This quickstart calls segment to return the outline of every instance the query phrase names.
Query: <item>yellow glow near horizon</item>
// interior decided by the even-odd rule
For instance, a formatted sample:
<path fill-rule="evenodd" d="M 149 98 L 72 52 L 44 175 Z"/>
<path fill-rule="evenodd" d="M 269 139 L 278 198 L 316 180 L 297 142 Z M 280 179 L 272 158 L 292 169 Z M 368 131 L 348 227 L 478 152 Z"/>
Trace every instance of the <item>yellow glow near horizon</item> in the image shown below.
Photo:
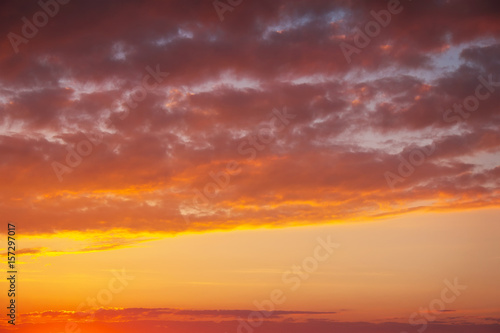
<path fill-rule="evenodd" d="M 112 275 L 110 271 L 124 269 L 135 277 L 134 281 L 107 306 L 120 307 L 158 307 L 212 309 L 253 309 L 253 300 L 263 300 L 269 297 L 269 292 L 278 287 L 287 291 L 287 300 L 282 309 L 294 310 L 335 311 L 346 308 L 354 309 L 352 313 L 342 314 L 343 318 L 360 319 L 380 319 L 395 308 L 403 315 L 425 305 L 439 293 L 443 280 L 457 277 L 472 287 L 453 304 L 454 308 L 470 309 L 480 305 L 495 308 L 494 302 L 485 300 L 484 295 L 495 291 L 496 277 L 500 277 L 499 254 L 500 246 L 495 238 L 500 228 L 496 222 L 499 210 L 483 210 L 457 213 L 416 214 L 368 223 L 349 223 L 276 229 L 253 229 L 172 235 L 140 234 L 149 242 L 103 251 L 68 251 L 76 247 L 89 245 L 75 232 L 48 236 L 29 236 L 20 241 L 21 246 L 29 245 L 69 247 L 57 256 L 23 256 L 20 279 L 22 311 L 71 310 L 106 287 Z M 318 238 L 328 235 L 341 246 L 305 280 L 296 291 L 290 291 L 290 282 L 284 283 L 283 273 L 313 254 Z M 131 240 L 133 235 L 123 230 L 107 240 L 121 238 Z"/>

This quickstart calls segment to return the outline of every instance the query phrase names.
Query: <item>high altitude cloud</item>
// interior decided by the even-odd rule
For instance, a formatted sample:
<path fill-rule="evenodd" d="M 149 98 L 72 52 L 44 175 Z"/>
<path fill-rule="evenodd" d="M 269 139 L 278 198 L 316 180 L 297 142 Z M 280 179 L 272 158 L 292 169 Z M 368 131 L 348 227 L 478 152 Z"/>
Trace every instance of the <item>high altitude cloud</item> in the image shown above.
<path fill-rule="evenodd" d="M 2 40 L 0 55 L 0 203 L 3 216 L 22 223 L 26 233 L 50 233 L 66 230 L 106 230 L 123 227 L 133 231 L 171 232 L 232 228 L 244 225 L 267 225 L 306 224 L 404 213 L 415 210 L 450 210 L 500 205 L 498 152 L 500 147 L 499 125 L 500 78 L 499 3 L 492 1 L 400 1 L 404 9 L 348 64 L 339 46 L 342 41 L 352 43 L 356 28 L 373 19 L 369 12 L 387 9 L 387 1 L 314 1 L 244 1 L 220 21 L 211 1 L 106 1 L 68 2 L 16 53 L 7 37 Z M 22 34 L 25 16 L 29 21 L 40 8 L 36 3 L 3 2 L 0 23 L 1 31 Z M 481 91 L 490 93 L 469 116 L 450 122 L 443 118 L 444 113 L 475 93 L 482 78 L 494 83 Z M 140 94 L 149 67 L 169 74 L 161 83 Z M 273 110 L 285 110 L 292 116 L 281 130 L 264 129 L 273 117 Z M 239 173 L 227 173 L 228 162 L 239 169 Z M 74 159 L 75 151 L 86 152 L 80 161 Z M 141 101 L 130 107 L 131 97 Z M 88 136 L 100 138 L 93 143 Z"/>

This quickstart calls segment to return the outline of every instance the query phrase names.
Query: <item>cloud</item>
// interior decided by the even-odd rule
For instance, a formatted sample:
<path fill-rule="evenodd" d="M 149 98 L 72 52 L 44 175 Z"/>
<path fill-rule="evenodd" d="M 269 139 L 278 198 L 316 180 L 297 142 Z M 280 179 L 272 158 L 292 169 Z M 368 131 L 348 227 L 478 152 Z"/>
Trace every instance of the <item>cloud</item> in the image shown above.
<path fill-rule="evenodd" d="M 20 249 L 15 252 L 15 254 L 19 256 L 24 255 L 37 255 L 44 252 L 45 250 L 45 248 L 39 247 L 37 248 L 28 248 Z M 6 253 L 0 253 L 0 256 L 5 257 L 9 256 L 8 255 L 8 252 L 4 252 Z"/>
<path fill-rule="evenodd" d="M 70 322 L 83 330 L 96 331 L 102 330 L 126 332 L 140 332 L 146 330 L 150 332 L 161 332 L 167 329 L 171 332 L 189 332 L 194 331 L 212 332 L 244 330 L 241 326 L 243 321 L 238 319 L 248 315 L 251 311 L 231 310 L 182 310 L 163 308 L 150 309 L 142 308 L 131 308 L 127 309 L 100 309 L 96 311 L 94 321 L 90 322 L 86 319 L 89 314 L 75 313 L 68 311 L 52 311 L 28 313 L 21 315 L 22 324 L 16 325 L 20 332 L 38 331 L 43 332 L 64 330 L 65 325 Z M 279 311 L 263 319 L 262 323 L 258 322 L 254 323 L 260 332 L 272 332 L 281 331 L 301 333 L 306 332 L 333 332 L 348 333 L 361 331 L 378 332 L 399 332 L 416 328 L 406 323 L 389 322 L 379 323 L 357 322 L 345 322 L 322 318 L 332 314 L 323 312 L 285 311 Z M 437 333 L 484 332 L 490 332 L 498 329 L 498 324 L 466 323 L 432 323 L 432 331 Z"/>
<path fill-rule="evenodd" d="M 21 315 L 23 323 L 44 323 L 69 321 L 84 322 L 88 321 L 91 317 L 100 322 L 125 322 L 146 320 L 151 321 L 163 321 L 167 320 L 172 321 L 233 321 L 243 317 L 245 318 L 255 311 L 251 310 L 195 310 L 183 309 L 161 308 L 100 308 L 90 310 L 85 312 L 69 311 L 46 311 L 25 313 Z M 270 312 L 264 312 L 265 316 L 270 318 L 271 321 L 281 321 L 291 317 L 304 318 L 318 316 L 330 316 L 335 314 L 335 312 L 295 311 L 272 311 Z"/>
<path fill-rule="evenodd" d="M 280 1 L 264 4 L 245 1 L 220 22 L 211 2 L 188 3 L 180 1 L 73 2 L 60 7 L 60 12 L 15 54 L 7 38 L 3 39 L 0 55 L 0 162 L 0 207 L 8 219 L 22 221 L 25 234 L 51 234 L 67 231 L 106 231 L 122 228 L 132 232 L 171 233 L 247 227 L 325 223 L 390 216 L 419 210 L 432 211 L 491 207 L 500 205 L 497 155 L 500 148 L 498 103 L 500 95 L 497 87 L 469 117 L 458 122 L 443 121 L 443 113 L 475 92 L 480 76 L 499 82 L 499 6 L 491 1 L 458 1 L 402 2 L 403 9 L 348 65 L 339 47 L 341 41 L 352 42 L 355 27 L 372 20 L 370 12 L 386 9 L 387 1 L 317 1 Z M 23 15 L 29 18 L 40 9 L 37 4 L 2 3 L 1 31 L 21 34 Z M 277 110 L 285 108 L 295 117 L 281 130 L 275 130 L 271 141 L 252 148 L 251 142 Z M 165 80 L 150 90 L 134 108 L 126 105 L 144 81 L 148 67 L 170 73 Z M 228 162 L 237 162 L 242 172 L 229 177 L 228 184 L 204 205 L 197 195 L 223 176 Z M 434 146 L 433 153 L 406 178 L 398 173 L 402 158 Z M 385 176 L 388 171 L 401 178 L 391 190 Z M 97 244 L 81 251 L 108 250 L 117 245 Z M 66 166 L 60 183 L 53 163 Z M 89 153 L 75 161 L 73 148 Z M 87 140 L 91 136 L 102 138 L 94 143 Z"/>

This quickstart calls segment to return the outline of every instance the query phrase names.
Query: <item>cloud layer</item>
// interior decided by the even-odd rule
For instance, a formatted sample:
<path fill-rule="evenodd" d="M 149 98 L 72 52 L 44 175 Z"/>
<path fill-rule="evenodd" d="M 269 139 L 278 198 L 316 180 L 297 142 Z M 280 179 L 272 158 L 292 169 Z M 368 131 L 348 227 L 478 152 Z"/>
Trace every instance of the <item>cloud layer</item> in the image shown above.
<path fill-rule="evenodd" d="M 292 311 L 277 311 L 266 317 L 266 313 L 262 313 L 252 321 L 245 320 L 251 312 L 240 310 L 197 310 L 159 309 L 130 308 L 128 309 L 100 309 L 92 313 L 92 321 L 87 318 L 90 314 L 67 311 L 50 311 L 24 314 L 21 318 L 22 322 L 17 328 L 19 332 L 36 332 L 63 331 L 67 326 L 70 330 L 118 332 L 136 332 L 145 330 L 149 332 L 163 332 L 167 330 L 171 332 L 252 332 L 257 330 L 264 333 L 281 331 L 297 333 L 306 332 L 334 332 L 347 333 L 364 331 L 369 332 L 391 332 L 412 331 L 422 327 L 402 322 L 391 321 L 379 323 L 355 322 L 341 322 L 324 318 L 329 313 Z M 498 319 L 490 318 L 480 318 L 484 323 L 473 324 L 457 318 L 451 318 L 451 320 L 436 322 L 427 327 L 426 331 L 432 333 L 493 332 L 499 329 Z"/>
<path fill-rule="evenodd" d="M 400 12 L 348 62 L 340 46 L 342 42 L 355 46 L 360 30 L 388 5 L 386 1 L 274 1 L 264 3 L 245 1 L 224 14 L 222 23 L 211 1 L 106 1 L 71 2 L 62 6 L 27 42 L 13 45 L 7 34 L 23 35 L 23 26 L 42 10 L 36 3 L 3 2 L 0 23 L 4 36 L 0 53 L 0 203 L 3 216 L 22 224 L 24 233 L 47 233 L 125 228 L 133 232 L 179 232 L 267 225 L 272 226 L 318 223 L 402 214 L 417 210 L 451 210 L 499 206 L 499 131 L 500 71 L 500 5 L 492 1 L 400 1 Z"/>

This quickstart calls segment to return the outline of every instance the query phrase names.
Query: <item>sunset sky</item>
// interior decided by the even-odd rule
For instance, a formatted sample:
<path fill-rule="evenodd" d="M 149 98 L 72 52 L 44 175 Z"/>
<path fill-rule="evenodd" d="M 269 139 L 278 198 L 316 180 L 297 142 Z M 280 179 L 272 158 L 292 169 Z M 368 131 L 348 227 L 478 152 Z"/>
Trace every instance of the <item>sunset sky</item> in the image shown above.
<path fill-rule="evenodd" d="M 17 296 L 17 325 L 10 325 L 3 310 L 0 332 L 45 333 L 134 333 L 138 332 L 205 333 L 333 333 L 431 333 L 500 332 L 500 2 L 492 0 L 389 0 L 377 1 L 335 0 L 254 1 L 246 0 L 168 0 L 126 1 L 69 0 L 8 1 L 0 3 L 0 166 L 1 266 L 7 272 L 7 223 L 16 224 Z M 7 279 L 1 278 L 2 310 L 9 304 Z"/>

